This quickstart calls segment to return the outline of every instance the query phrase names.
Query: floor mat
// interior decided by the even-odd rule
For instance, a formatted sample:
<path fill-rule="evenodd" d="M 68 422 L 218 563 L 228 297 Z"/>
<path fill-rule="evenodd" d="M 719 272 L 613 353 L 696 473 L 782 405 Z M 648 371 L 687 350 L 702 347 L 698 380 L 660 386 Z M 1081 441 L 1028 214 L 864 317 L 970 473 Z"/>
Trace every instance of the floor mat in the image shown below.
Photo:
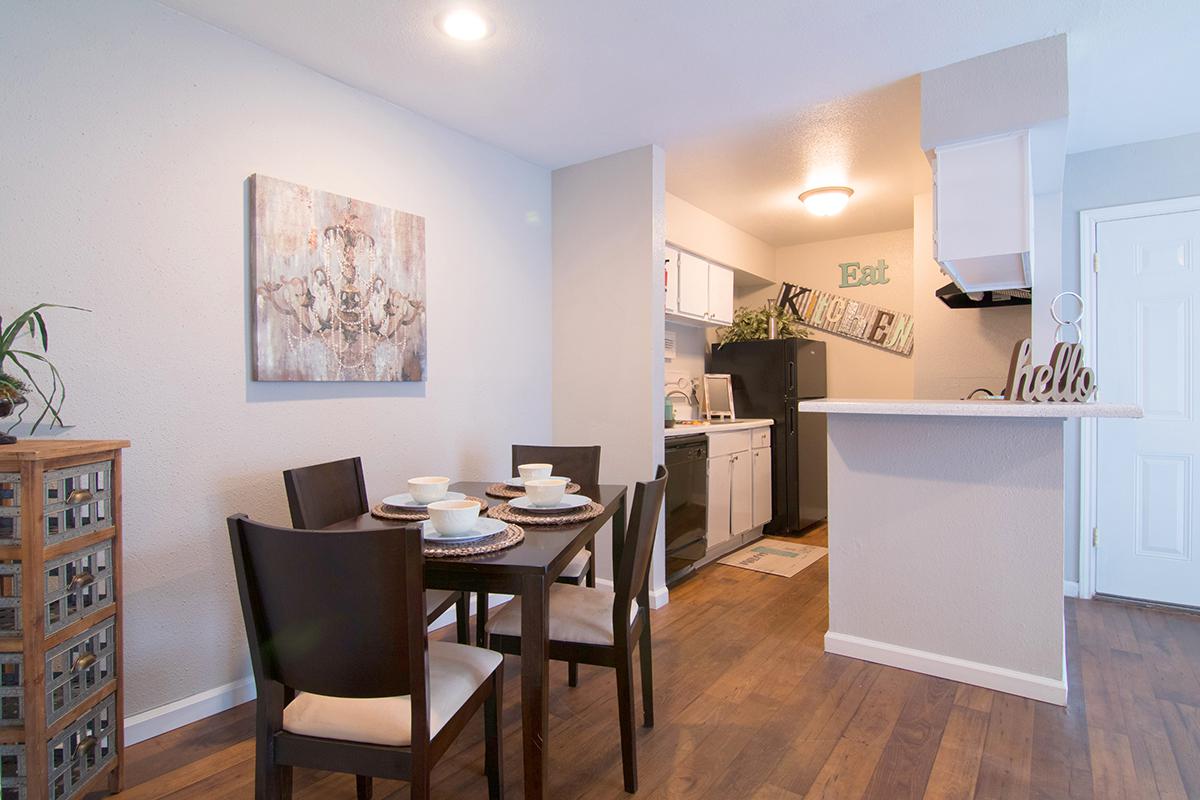
<path fill-rule="evenodd" d="M 797 542 L 771 538 L 764 538 L 717 561 L 718 563 L 785 577 L 792 577 L 828 554 L 827 548 L 803 544 Z"/>

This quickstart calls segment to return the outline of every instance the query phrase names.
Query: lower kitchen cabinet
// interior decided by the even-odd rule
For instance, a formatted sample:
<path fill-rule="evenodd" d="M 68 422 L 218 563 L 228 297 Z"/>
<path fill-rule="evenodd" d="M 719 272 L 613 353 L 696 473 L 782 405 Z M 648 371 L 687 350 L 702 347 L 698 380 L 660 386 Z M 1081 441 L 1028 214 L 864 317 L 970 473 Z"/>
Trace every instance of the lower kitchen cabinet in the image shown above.
<path fill-rule="evenodd" d="M 709 551 L 726 543 L 731 537 L 731 518 L 733 459 L 731 455 L 720 455 L 708 458 L 707 492 L 708 496 L 707 513 L 707 545 Z"/>
<path fill-rule="evenodd" d="M 756 447 L 752 449 L 750 458 L 752 466 L 753 502 L 752 525 L 757 526 L 765 525 L 772 517 L 772 480 L 771 447 Z"/>
<path fill-rule="evenodd" d="M 720 552 L 742 543 L 740 537 L 769 521 L 772 511 L 770 446 L 752 447 L 752 431 L 743 430 L 724 433 L 709 433 L 707 532 L 708 552 Z M 753 444 L 765 440 L 754 436 Z"/>

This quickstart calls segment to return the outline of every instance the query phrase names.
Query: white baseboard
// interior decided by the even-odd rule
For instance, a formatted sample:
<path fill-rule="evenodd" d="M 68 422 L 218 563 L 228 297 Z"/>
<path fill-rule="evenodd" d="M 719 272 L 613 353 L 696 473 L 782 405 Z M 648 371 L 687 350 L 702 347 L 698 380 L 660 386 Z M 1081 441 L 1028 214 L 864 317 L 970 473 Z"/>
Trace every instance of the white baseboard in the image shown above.
<path fill-rule="evenodd" d="M 239 680 L 198 693 L 126 718 L 124 723 L 125 745 L 132 745 L 234 707 L 255 698 L 256 692 L 251 675 Z"/>
<path fill-rule="evenodd" d="M 1055 680 L 1045 677 L 901 646 L 834 632 L 827 632 L 824 639 L 826 652 L 842 655 L 970 684 L 1065 707 L 1067 699 L 1067 688 L 1065 680 Z"/>
<path fill-rule="evenodd" d="M 661 608 L 668 604 L 669 600 L 669 590 L 665 587 L 650 591 L 650 609 L 655 610 Z M 614 589 L 614 583 L 611 579 L 597 578 L 596 583 L 598 587 L 604 587 L 610 589 Z"/>
<path fill-rule="evenodd" d="M 1071 597 L 1079 597 L 1079 583 L 1076 581 L 1070 581 L 1064 580 L 1064 596 Z"/>
<path fill-rule="evenodd" d="M 132 745 L 229 709 L 254 699 L 256 692 L 251 675 L 233 682 L 204 691 L 128 717 L 125 721 L 125 744 Z M 435 630 L 455 623 L 455 615 L 453 607 L 430 625 L 430 630 Z M 490 609 L 511 599 L 511 595 L 490 594 L 488 605 Z M 475 595 L 471 594 L 471 614 L 475 612 Z"/>

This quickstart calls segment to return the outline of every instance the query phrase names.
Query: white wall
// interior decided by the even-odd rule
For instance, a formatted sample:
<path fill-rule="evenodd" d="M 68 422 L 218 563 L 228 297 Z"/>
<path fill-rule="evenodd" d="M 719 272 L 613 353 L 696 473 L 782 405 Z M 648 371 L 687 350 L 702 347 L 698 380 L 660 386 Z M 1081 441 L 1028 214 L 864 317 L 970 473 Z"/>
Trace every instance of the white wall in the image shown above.
<path fill-rule="evenodd" d="M 662 292 L 665 223 L 664 216 L 665 165 L 661 148 L 648 146 L 560 169 L 553 172 L 553 343 L 554 439 L 557 444 L 601 444 L 603 482 L 628 484 L 651 479 L 663 458 L 663 359 L 664 315 Z M 607 528 L 597 540 L 597 577 L 611 578 L 611 535 Z M 652 577 L 652 589 L 666 593 L 661 528 Z"/>
<path fill-rule="evenodd" d="M 0 90 L 6 109 L 0 136 L 0 240 L 5 242 L 0 313 L 6 315 L 42 300 L 84 305 L 94 313 L 50 312 L 51 352 L 70 385 L 65 415 L 79 438 L 130 437 L 125 478 L 127 712 L 132 714 L 244 677 L 248 666 L 224 519 L 237 511 L 278 524 L 288 521 L 281 469 L 361 454 L 373 500 L 396 490 L 410 474 L 445 474 L 464 479 L 487 479 L 508 473 L 510 443 L 551 439 L 550 176 L 547 171 L 310 71 L 276 55 L 149 2 L 111 0 L 105 3 L 9 2 L 0 35 Z M 246 177 L 256 171 L 423 215 L 427 225 L 429 380 L 426 384 L 256 384 L 248 381 Z"/>
<path fill-rule="evenodd" d="M 913 271 L 914 310 L 918 343 L 913 352 L 914 394 L 917 398 L 938 399 L 959 399 L 981 386 L 997 392 L 1003 391 L 1014 343 L 1030 336 L 1030 306 L 982 309 L 951 309 L 935 296 L 936 290 L 950 281 L 941 271 L 933 256 L 932 193 L 925 193 L 914 197 Z"/>
<path fill-rule="evenodd" d="M 1200 195 L 1200 133 L 1074 154 L 1067 156 L 1062 207 L 1063 232 L 1062 251 L 1062 289 L 1079 291 L 1080 250 L 1079 212 L 1083 210 L 1188 196 Z M 1069 581 L 1078 581 L 1079 543 L 1079 422 L 1069 420 L 1067 424 L 1065 457 L 1067 510 L 1066 575 Z M 1098 379 L 1102 384 L 1104 376 L 1099 374 Z"/>
<path fill-rule="evenodd" d="M 913 311 L 913 231 L 907 229 L 784 247 L 777 250 L 775 274 L 778 281 L 824 290 L 905 313 Z M 852 398 L 913 398 L 913 359 L 851 339 L 814 329 L 813 338 L 827 342 L 827 389 L 829 397 Z M 841 276 L 840 263 L 857 261 L 865 265 L 875 265 L 880 258 L 887 262 L 887 284 L 840 288 Z M 778 284 L 739 295 L 735 300 L 738 306 L 759 306 L 778 295 Z M 919 317 L 915 322 L 915 351 L 922 346 L 922 327 Z"/>
<path fill-rule="evenodd" d="M 775 279 L 775 248 L 768 244 L 672 194 L 666 194 L 665 201 L 666 225 L 666 237 L 669 242 L 706 258 L 749 274 L 737 276 L 739 280 L 758 284 Z"/>

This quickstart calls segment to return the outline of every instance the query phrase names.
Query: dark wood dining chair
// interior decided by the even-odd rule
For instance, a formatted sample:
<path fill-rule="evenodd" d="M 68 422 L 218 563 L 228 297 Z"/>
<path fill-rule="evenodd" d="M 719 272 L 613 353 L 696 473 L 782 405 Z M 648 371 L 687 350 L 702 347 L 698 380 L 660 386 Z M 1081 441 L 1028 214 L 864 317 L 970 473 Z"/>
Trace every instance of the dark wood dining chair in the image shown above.
<path fill-rule="evenodd" d="M 369 507 L 361 458 L 356 457 L 309 466 L 285 470 L 283 474 L 293 528 L 319 529 L 340 521 L 368 513 Z M 456 631 L 458 643 L 470 644 L 468 596 L 462 592 L 435 590 L 427 590 L 425 596 L 428 623 L 432 623 L 451 607 L 456 609 Z"/>
<path fill-rule="evenodd" d="M 259 800 L 290 799 L 293 766 L 356 774 L 358 800 L 371 798 L 373 777 L 410 781 L 412 798 L 429 798 L 431 770 L 482 704 L 484 708 L 486 773 L 491 800 L 503 795 L 500 717 L 503 659 L 499 654 L 468 645 L 428 640 L 424 601 L 422 538 L 417 528 L 340 533 L 282 528 L 256 523 L 241 514 L 228 518 L 229 535 L 257 693 L 255 797 Z"/>
<path fill-rule="evenodd" d="M 513 477 L 518 475 L 518 465 L 530 463 L 548 463 L 553 465 L 553 474 L 568 477 L 586 491 L 599 485 L 601 447 L 597 445 L 591 446 L 554 446 L 513 444 L 511 452 Z M 595 567 L 594 542 L 589 542 L 586 549 L 577 554 L 558 577 L 558 582 L 595 587 Z M 477 643 L 483 644 L 484 631 L 489 614 L 487 594 L 482 592 L 477 595 L 476 609 Z M 574 688 L 578 682 L 578 665 L 572 662 L 568 666 L 568 684 Z"/>
<path fill-rule="evenodd" d="M 636 485 L 628 531 L 624 543 L 613 592 L 592 587 L 552 584 L 549 595 L 549 659 L 614 668 L 617 676 L 618 704 L 625 790 L 631 793 L 637 792 L 636 742 L 634 726 L 633 651 L 635 644 L 639 650 L 645 727 L 653 727 L 653 699 L 649 605 L 649 573 L 654 543 L 668 475 L 666 468 L 660 465 L 654 480 Z M 517 597 L 498 611 L 486 627 L 490 647 L 502 653 L 520 655 L 521 599 Z"/>

